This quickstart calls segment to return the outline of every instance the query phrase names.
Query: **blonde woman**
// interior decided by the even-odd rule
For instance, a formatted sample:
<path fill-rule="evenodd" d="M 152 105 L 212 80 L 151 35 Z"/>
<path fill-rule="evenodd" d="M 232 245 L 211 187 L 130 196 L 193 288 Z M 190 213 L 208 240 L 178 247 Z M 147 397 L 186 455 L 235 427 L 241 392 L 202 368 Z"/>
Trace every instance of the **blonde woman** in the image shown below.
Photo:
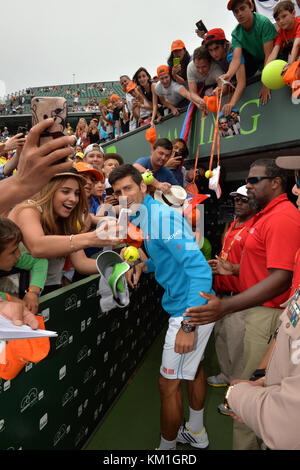
<path fill-rule="evenodd" d="M 89 228 L 89 223 L 87 199 L 84 190 L 85 178 L 73 167 L 71 170 L 55 176 L 34 198 L 16 206 L 9 214 L 9 218 L 17 224 L 22 232 L 24 245 L 35 258 L 47 258 L 49 262 L 48 274 L 44 290 L 44 294 L 61 287 L 62 272 L 65 261 L 65 257 L 69 255 L 72 264 L 77 271 L 83 274 L 93 274 L 98 273 L 95 260 L 86 257 L 84 249 L 90 247 L 100 247 L 117 244 L 121 241 L 117 236 L 117 225 L 115 220 L 108 220 L 95 231 L 86 232 Z"/>
<path fill-rule="evenodd" d="M 77 139 L 77 144 L 82 146 L 84 150 L 84 148 L 88 145 L 88 126 L 87 122 L 84 118 L 80 118 L 78 122 L 75 130 L 75 134 Z"/>

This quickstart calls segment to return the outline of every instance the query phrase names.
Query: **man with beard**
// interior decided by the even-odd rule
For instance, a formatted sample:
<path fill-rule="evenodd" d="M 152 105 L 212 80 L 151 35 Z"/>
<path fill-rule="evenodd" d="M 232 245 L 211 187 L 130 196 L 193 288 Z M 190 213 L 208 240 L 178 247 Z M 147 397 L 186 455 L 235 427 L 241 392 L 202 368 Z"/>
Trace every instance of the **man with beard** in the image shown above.
<path fill-rule="evenodd" d="M 240 379 L 249 379 L 257 368 L 261 368 L 261 361 L 265 356 L 269 346 L 270 339 L 279 324 L 279 318 L 282 312 L 282 304 L 287 301 L 289 297 L 295 256 L 300 243 L 300 215 L 295 206 L 289 201 L 285 192 L 286 178 L 285 172 L 277 167 L 273 159 L 257 160 L 251 165 L 247 180 L 247 194 L 250 200 L 256 201 L 260 211 L 255 216 L 246 241 L 240 264 L 234 264 L 222 260 L 223 274 L 234 274 L 239 276 L 241 292 L 237 295 L 221 299 L 210 294 L 202 294 L 208 301 L 207 305 L 188 308 L 185 316 L 190 317 L 189 323 L 194 326 L 210 323 L 236 311 L 247 309 L 245 323 L 244 352 L 244 369 Z M 233 448 L 237 450 L 252 449 L 258 449 L 256 437 L 244 424 L 234 422 Z"/>

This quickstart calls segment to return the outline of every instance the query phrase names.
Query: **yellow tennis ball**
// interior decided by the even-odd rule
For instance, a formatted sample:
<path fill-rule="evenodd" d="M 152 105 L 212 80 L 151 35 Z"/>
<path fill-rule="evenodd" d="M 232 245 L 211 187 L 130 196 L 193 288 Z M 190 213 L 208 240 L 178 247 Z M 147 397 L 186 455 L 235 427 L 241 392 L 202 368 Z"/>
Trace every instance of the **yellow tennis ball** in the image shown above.
<path fill-rule="evenodd" d="M 154 178 L 153 173 L 151 171 L 147 171 L 143 173 L 142 172 L 142 177 L 144 181 L 147 185 L 151 184 Z"/>
<path fill-rule="evenodd" d="M 125 260 L 129 262 L 133 262 L 136 261 L 139 257 L 139 252 L 137 248 L 133 246 L 128 246 L 125 250 L 123 255 Z"/>
<path fill-rule="evenodd" d="M 208 179 L 212 177 L 213 175 L 213 171 L 207 170 L 205 173 L 205 177 Z"/>
<path fill-rule="evenodd" d="M 281 74 L 284 67 L 288 63 L 283 60 L 277 59 L 279 60 L 274 60 L 268 63 L 264 68 L 262 72 L 261 78 L 264 85 L 270 89 L 274 90 L 279 89 L 285 86 L 285 84 L 283 78 Z"/>

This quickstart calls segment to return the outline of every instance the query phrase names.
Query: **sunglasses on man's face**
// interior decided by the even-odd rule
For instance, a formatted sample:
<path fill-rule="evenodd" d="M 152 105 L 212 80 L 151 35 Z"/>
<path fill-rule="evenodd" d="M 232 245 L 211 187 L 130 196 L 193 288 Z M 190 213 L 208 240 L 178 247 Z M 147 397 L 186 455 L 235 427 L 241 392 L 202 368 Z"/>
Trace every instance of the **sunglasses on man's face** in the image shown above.
<path fill-rule="evenodd" d="M 234 196 L 234 201 L 236 202 L 240 202 L 240 201 L 244 203 L 248 203 L 249 201 L 250 200 L 246 197 L 242 197 L 236 196 L 235 198 Z"/>
<path fill-rule="evenodd" d="M 297 188 L 299 188 L 300 190 L 300 172 L 299 170 L 295 170 L 295 179 Z"/>
<path fill-rule="evenodd" d="M 261 180 L 268 179 L 274 179 L 274 177 L 266 176 L 257 176 L 259 177 L 252 176 L 254 177 L 249 177 L 245 180 L 246 182 L 246 184 L 251 184 L 251 185 L 259 183 Z"/>

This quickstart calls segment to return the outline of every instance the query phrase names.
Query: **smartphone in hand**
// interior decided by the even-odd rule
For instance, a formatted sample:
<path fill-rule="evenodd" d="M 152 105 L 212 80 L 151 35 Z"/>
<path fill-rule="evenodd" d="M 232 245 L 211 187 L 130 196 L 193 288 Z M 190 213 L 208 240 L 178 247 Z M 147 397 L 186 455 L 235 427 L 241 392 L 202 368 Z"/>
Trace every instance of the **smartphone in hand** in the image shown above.
<path fill-rule="evenodd" d="M 17 130 L 17 134 L 21 134 L 23 135 L 19 137 L 21 138 L 25 138 L 27 130 L 27 128 L 25 127 L 19 126 Z"/>
<path fill-rule="evenodd" d="M 61 97 L 34 97 L 31 102 L 32 126 L 33 126 L 45 119 L 51 118 L 55 119 L 53 125 L 45 130 L 40 137 L 40 145 L 41 145 L 54 139 L 67 135 L 66 129 L 67 125 L 67 102 L 65 98 Z"/>
<path fill-rule="evenodd" d="M 203 31 L 205 33 L 209 32 L 208 31 L 206 27 L 202 21 L 203 20 L 199 20 L 196 24 L 196 26 L 199 31 Z"/>

